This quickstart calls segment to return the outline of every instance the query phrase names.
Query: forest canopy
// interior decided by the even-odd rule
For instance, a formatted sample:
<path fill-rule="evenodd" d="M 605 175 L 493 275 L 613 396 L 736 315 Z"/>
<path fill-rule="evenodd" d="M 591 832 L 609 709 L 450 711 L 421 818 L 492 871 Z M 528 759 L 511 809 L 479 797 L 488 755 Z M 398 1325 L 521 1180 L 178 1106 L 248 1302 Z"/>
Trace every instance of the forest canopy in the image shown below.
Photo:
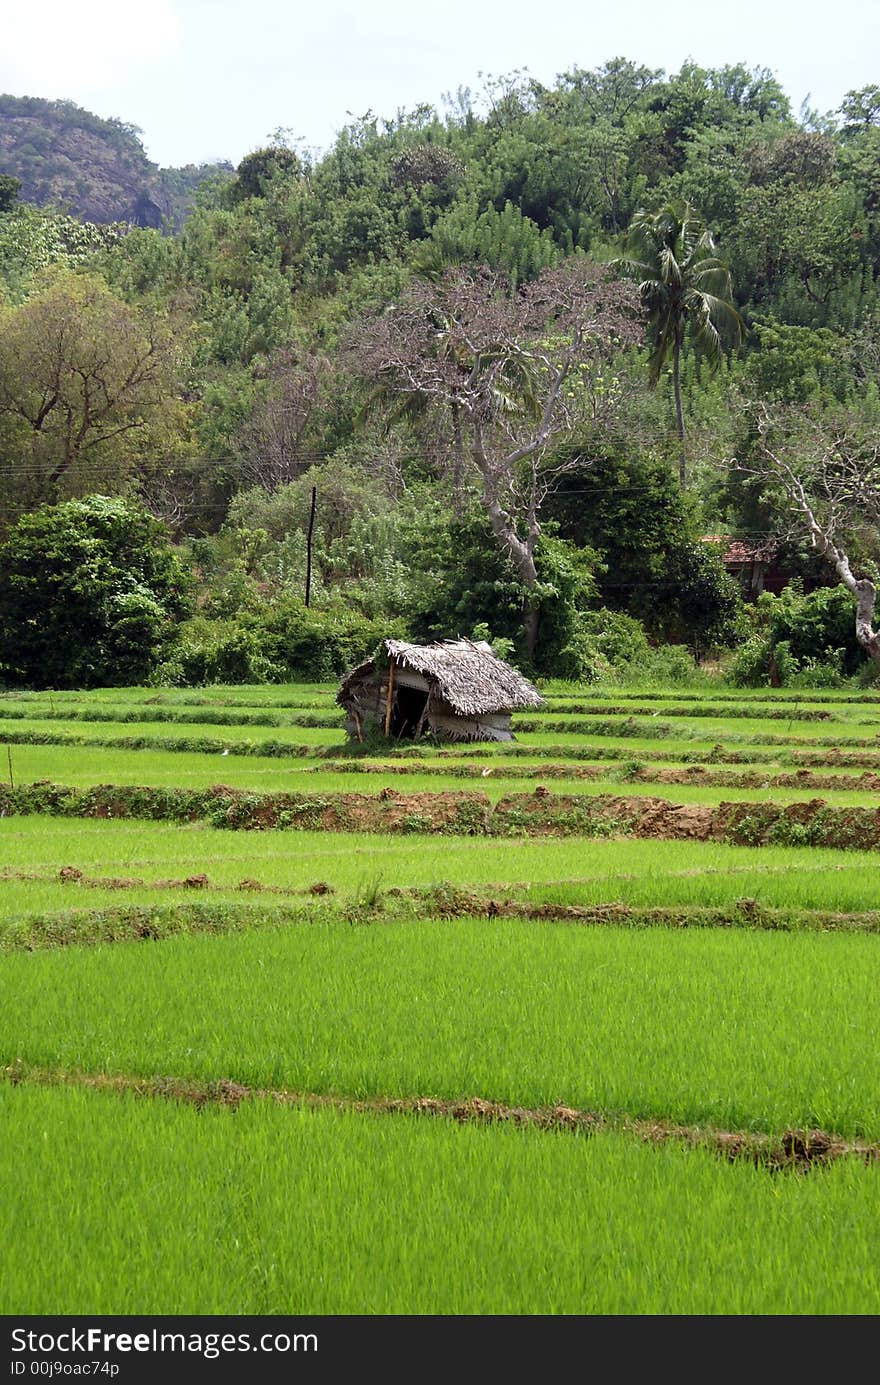
<path fill-rule="evenodd" d="M 121 501 L 160 526 L 192 577 L 193 591 L 150 643 L 143 674 L 170 681 L 332 675 L 371 651 L 380 635 L 490 637 L 536 675 L 607 677 L 669 641 L 698 659 L 750 645 L 754 678 L 791 677 L 818 659 L 833 680 L 879 659 L 871 596 L 880 558 L 876 433 L 880 416 L 880 88 L 847 92 L 837 112 L 794 111 L 773 72 L 736 65 L 664 73 L 618 58 L 590 71 L 574 66 L 547 86 L 520 72 L 432 106 L 349 122 L 320 158 L 276 135 L 232 168 L 160 171 L 148 164 L 134 126 L 96 118 L 69 103 L 0 97 L 0 542 L 37 541 L 30 516 L 92 496 Z M 842 583 L 856 623 L 848 645 L 839 642 L 840 601 L 823 627 L 814 595 Z M 785 622 L 759 594 L 765 578 L 788 592 Z M 96 195 L 124 168 L 132 178 L 128 201 Z M 790 635 L 800 601 L 810 641 Z M 770 658 L 783 627 L 790 659 Z"/>

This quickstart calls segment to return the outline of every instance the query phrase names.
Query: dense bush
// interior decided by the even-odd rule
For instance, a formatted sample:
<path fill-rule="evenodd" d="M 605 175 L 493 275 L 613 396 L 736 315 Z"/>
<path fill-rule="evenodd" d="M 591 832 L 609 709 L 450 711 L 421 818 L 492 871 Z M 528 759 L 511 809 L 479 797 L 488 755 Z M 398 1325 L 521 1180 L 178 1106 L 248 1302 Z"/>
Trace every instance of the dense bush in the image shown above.
<path fill-rule="evenodd" d="M 370 621 L 341 605 L 324 610 L 307 609 L 298 598 L 288 598 L 267 610 L 254 627 L 260 634 L 262 648 L 272 663 L 283 670 L 283 677 L 303 681 L 317 682 L 335 679 L 369 657 L 383 637 L 403 637 L 407 633 L 401 622 L 385 619 Z"/>
<path fill-rule="evenodd" d="M 631 664 L 636 664 L 648 657 L 650 649 L 644 627 L 634 618 L 623 613 L 602 608 L 579 614 L 567 643 L 561 650 L 555 663 L 554 676 L 575 682 L 595 683 L 614 676 L 617 670 Z"/>
<path fill-rule="evenodd" d="M 855 637 L 855 609 L 852 597 L 843 586 L 820 588 L 806 596 L 798 583 L 793 583 L 778 596 L 762 593 L 753 611 L 754 633 L 741 647 L 729 672 L 730 681 L 736 686 L 838 686 L 865 666 L 865 654 Z"/>
<path fill-rule="evenodd" d="M 308 608 L 297 598 L 287 598 L 257 614 L 249 612 L 234 620 L 199 617 L 182 625 L 178 642 L 151 681 L 174 686 L 302 681 L 313 682 L 332 681 L 370 656 L 383 637 L 400 637 L 406 633 L 400 622 L 367 620 L 342 607 L 320 610 Z"/>
<path fill-rule="evenodd" d="M 233 620 L 213 620 L 199 617 L 182 625 L 178 641 L 168 659 L 156 670 L 151 681 L 162 686 L 199 686 L 207 684 L 237 684 L 281 681 L 284 672 L 267 658 L 262 648 L 258 632 L 246 628 Z"/>
<path fill-rule="evenodd" d="M 655 639 L 687 644 L 696 654 L 734 642 L 742 633 L 742 604 L 739 591 L 714 547 L 701 542 L 702 524 L 692 499 L 682 492 L 669 461 L 658 453 L 609 443 L 595 450 L 589 463 L 571 471 L 557 494 L 548 497 L 548 511 L 556 517 L 562 538 L 597 551 L 602 563 L 596 579 L 602 604 L 622 610 L 641 621 Z"/>
<path fill-rule="evenodd" d="M 865 655 L 855 636 L 855 610 L 853 598 L 843 585 L 819 588 L 805 596 L 798 583 L 792 583 L 776 598 L 764 599 L 769 617 L 769 632 L 774 643 L 787 641 L 792 655 L 800 663 L 809 659 L 824 661 L 839 659 L 844 674 L 850 675 L 858 671 L 864 661 Z"/>
<path fill-rule="evenodd" d="M 78 688 L 135 684 L 146 680 L 176 635 L 176 624 L 187 611 L 187 577 L 162 528 L 146 511 L 128 501 L 95 496 L 44 507 L 19 519 L 0 548 L 0 678 L 10 686 Z"/>

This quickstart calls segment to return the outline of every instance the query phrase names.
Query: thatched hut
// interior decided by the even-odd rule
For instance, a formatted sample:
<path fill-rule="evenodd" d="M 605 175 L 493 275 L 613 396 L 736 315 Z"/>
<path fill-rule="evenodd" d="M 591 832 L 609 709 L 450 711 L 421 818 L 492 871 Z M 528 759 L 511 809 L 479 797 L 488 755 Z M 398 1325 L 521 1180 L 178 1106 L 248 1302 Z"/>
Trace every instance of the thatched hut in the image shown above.
<path fill-rule="evenodd" d="M 487 643 L 460 639 L 423 646 L 386 638 L 375 657 L 356 668 L 343 679 L 336 700 L 348 713 L 346 728 L 351 736 L 361 741 L 370 727 L 392 740 L 416 739 L 427 731 L 456 740 L 511 740 L 510 718 L 512 711 L 544 705 L 541 695 L 523 676 L 495 655 Z"/>

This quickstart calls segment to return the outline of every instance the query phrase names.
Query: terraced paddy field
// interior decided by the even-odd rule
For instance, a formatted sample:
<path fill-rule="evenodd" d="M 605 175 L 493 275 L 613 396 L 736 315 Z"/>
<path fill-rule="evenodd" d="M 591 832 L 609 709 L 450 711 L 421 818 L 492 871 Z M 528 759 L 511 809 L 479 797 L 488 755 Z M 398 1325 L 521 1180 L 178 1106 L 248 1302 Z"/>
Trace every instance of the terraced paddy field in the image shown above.
<path fill-rule="evenodd" d="M 140 690 L 0 696 L 0 1022 L 4 1253 L 0 1267 L 0 1312 L 27 1313 L 876 1314 L 880 1309 L 880 1016 L 880 698 L 877 694 L 550 687 L 543 711 L 520 718 L 516 742 L 496 746 L 348 745 L 330 686 Z"/>

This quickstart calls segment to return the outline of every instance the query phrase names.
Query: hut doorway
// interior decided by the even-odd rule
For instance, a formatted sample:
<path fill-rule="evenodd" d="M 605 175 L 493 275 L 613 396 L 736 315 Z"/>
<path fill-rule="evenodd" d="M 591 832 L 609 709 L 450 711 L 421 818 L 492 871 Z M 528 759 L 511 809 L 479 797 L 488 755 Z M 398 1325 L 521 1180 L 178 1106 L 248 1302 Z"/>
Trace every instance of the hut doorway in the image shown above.
<path fill-rule="evenodd" d="M 429 695 L 428 691 L 405 685 L 401 683 L 396 686 L 391 718 L 389 735 L 395 739 L 413 739 L 424 729 Z"/>

